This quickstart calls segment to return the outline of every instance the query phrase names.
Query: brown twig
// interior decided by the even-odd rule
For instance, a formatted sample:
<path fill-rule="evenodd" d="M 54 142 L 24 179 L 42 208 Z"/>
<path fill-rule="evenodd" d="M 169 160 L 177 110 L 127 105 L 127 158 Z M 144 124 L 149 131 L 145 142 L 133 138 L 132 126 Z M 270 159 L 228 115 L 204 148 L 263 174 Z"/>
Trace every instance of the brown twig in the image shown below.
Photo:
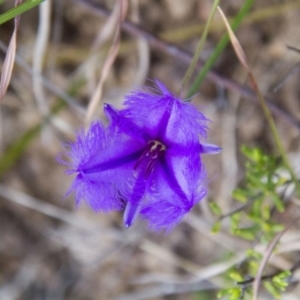
<path fill-rule="evenodd" d="M 260 198 L 263 194 L 262 192 L 261 192 L 256 195 L 251 197 L 250 197 L 248 201 L 244 204 L 233 210 L 228 213 L 221 215 L 218 219 L 218 221 L 222 221 L 222 220 L 231 216 L 239 212 L 243 211 L 248 207 L 254 202 Z"/>
<path fill-rule="evenodd" d="M 298 259 L 290 269 L 289 272 L 291 273 L 286 279 L 287 282 L 289 283 L 293 282 L 292 281 L 293 276 L 296 271 L 296 270 L 300 268 L 300 259 Z M 246 288 L 253 285 L 255 280 L 255 277 L 252 277 L 244 281 L 239 282 L 235 283 L 238 285 Z M 263 281 L 270 281 L 275 277 L 282 273 L 284 271 L 280 270 L 271 274 L 262 276 L 260 280 Z"/>
<path fill-rule="evenodd" d="M 253 300 L 257 300 L 258 298 L 258 293 L 263 271 L 265 266 L 267 263 L 276 245 L 280 239 L 290 228 L 292 226 L 297 222 L 300 220 L 298 219 L 297 219 L 288 224 L 287 226 L 284 230 L 277 234 L 273 240 L 269 243 L 265 252 L 262 260 L 253 283 Z"/>
<path fill-rule="evenodd" d="M 154 48 L 168 54 L 185 62 L 189 64 L 192 59 L 193 55 L 187 51 L 186 51 L 175 45 L 164 41 L 143 29 L 137 25 L 128 21 L 124 21 L 122 24 L 122 29 L 126 32 L 134 36 L 143 36 L 153 48 Z M 257 97 L 254 91 L 249 87 L 241 84 L 233 80 L 219 74 L 215 70 L 211 69 L 206 77 L 210 80 L 221 86 L 223 86 L 233 91 L 250 100 L 254 101 L 258 103 Z M 110 15 L 110 11 L 100 4 L 87 0 L 74 0 L 74 1 L 87 9 L 91 12 L 99 16 L 103 17 L 107 17 Z M 273 113 L 279 116 L 300 130 L 300 122 L 288 113 L 278 107 L 273 103 L 272 103 L 271 99 L 266 97 L 266 101 L 269 108 Z M 199 60 L 197 64 L 198 69 L 204 66 L 204 61 Z"/>

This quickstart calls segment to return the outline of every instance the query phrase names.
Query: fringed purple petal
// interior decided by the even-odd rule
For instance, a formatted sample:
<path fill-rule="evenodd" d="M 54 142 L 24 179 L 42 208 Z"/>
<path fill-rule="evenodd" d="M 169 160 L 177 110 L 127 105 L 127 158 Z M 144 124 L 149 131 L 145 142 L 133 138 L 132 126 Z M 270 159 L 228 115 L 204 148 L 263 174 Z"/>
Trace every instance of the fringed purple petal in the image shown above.
<path fill-rule="evenodd" d="M 108 212 L 114 210 L 121 210 L 124 206 L 121 197 L 116 186 L 112 182 L 105 180 L 104 176 L 98 176 L 79 174 L 74 180 L 72 185 L 68 193 L 69 193 L 75 190 L 76 203 L 77 205 L 83 200 L 88 203 L 93 210 L 97 212 L 98 211 Z M 105 179 L 108 179 L 107 175 Z"/>
<path fill-rule="evenodd" d="M 83 131 L 77 134 L 77 141 L 70 145 L 69 155 L 72 159 L 73 168 L 69 172 L 78 174 L 73 183 L 70 190 L 76 190 L 76 200 L 78 204 L 83 199 L 96 211 L 108 211 L 116 209 L 120 209 L 123 205 L 123 195 L 128 195 L 130 192 L 129 178 L 131 178 L 133 173 L 133 167 L 142 150 L 144 145 L 139 141 L 131 140 L 124 134 L 112 135 L 108 135 L 108 132 L 101 123 L 97 122 L 92 124 L 86 135 Z"/>
<path fill-rule="evenodd" d="M 77 140 L 73 143 L 69 143 L 70 149 L 68 153 L 72 160 L 73 165 L 79 169 L 87 163 L 93 160 L 94 156 L 97 155 L 97 151 L 106 147 L 106 136 L 105 129 L 102 123 L 98 122 L 94 122 L 96 123 L 91 124 L 90 128 L 86 134 L 83 129 L 79 132 L 77 132 Z"/>
<path fill-rule="evenodd" d="M 168 233 L 181 221 L 184 216 L 188 212 L 185 208 L 180 206 L 176 206 L 176 199 L 172 198 L 169 198 L 169 201 L 162 199 L 157 198 L 156 201 L 144 205 L 140 213 L 149 223 L 149 228 L 153 230 L 158 231 L 164 230 Z"/>
<path fill-rule="evenodd" d="M 123 221 L 125 228 L 128 228 L 133 225 L 133 224 L 137 218 L 139 213 L 140 213 L 141 203 L 133 203 L 130 201 L 128 201 L 124 212 Z"/>
<path fill-rule="evenodd" d="M 107 129 L 109 135 L 114 135 L 119 134 L 124 135 L 130 138 L 130 140 L 137 141 L 141 141 L 139 142 L 144 143 L 147 138 L 146 134 L 142 131 L 133 123 L 131 119 L 126 117 L 123 112 L 118 110 L 111 105 L 107 104 L 104 104 L 104 110 L 105 114 L 110 122 L 110 123 Z"/>
<path fill-rule="evenodd" d="M 190 103 L 184 102 L 177 98 L 171 93 L 167 89 L 162 83 L 155 81 L 161 94 L 156 94 L 140 91 L 133 92 L 125 97 L 125 101 L 124 103 L 126 107 L 123 113 L 126 117 L 136 124 L 141 130 L 147 132 L 151 138 L 159 138 L 168 144 L 171 144 L 175 141 L 184 145 L 188 145 L 198 143 L 199 137 L 205 138 L 207 129 L 208 119 L 201 113 Z"/>
<path fill-rule="evenodd" d="M 156 181 L 152 181 L 151 189 L 149 189 L 140 213 L 148 220 L 150 227 L 154 230 L 163 230 L 170 231 L 174 226 L 180 222 L 184 215 L 188 213 L 196 203 L 200 201 L 207 193 L 205 178 L 206 177 L 204 168 L 201 163 L 199 155 L 181 157 L 181 156 L 166 155 L 164 159 L 156 169 L 153 177 Z"/>
<path fill-rule="evenodd" d="M 219 154 L 222 150 L 222 148 L 216 145 L 210 144 L 204 144 L 200 145 L 202 146 L 202 151 L 200 151 L 204 154 Z"/>

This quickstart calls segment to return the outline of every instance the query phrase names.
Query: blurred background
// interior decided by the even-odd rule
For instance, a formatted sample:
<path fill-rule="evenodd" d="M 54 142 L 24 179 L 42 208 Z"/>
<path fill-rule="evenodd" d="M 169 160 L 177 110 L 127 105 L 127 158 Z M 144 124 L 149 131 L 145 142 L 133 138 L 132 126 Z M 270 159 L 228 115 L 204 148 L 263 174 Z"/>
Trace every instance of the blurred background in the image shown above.
<path fill-rule="evenodd" d="M 0 122 L 0 299 L 49 300 L 71 299 L 75 300 L 102 299 L 134 300 L 143 299 L 217 299 L 217 291 L 229 285 L 222 274 L 242 260 L 243 252 L 253 244 L 230 235 L 226 229 L 228 225 L 225 219 L 221 233 L 211 234 L 211 227 L 215 220 L 208 207 L 208 201 L 215 200 L 224 212 L 230 212 L 236 207 L 230 193 L 242 182 L 244 174 L 244 158 L 240 151 L 240 145 L 259 146 L 269 153 L 275 152 L 274 143 L 264 116 L 248 84 L 246 73 L 238 61 L 231 46 L 227 46 L 192 101 L 211 121 L 208 141 L 224 148 L 220 155 L 204 157 L 209 179 L 209 195 L 169 234 L 150 232 L 142 219 L 126 231 L 122 223 L 122 212 L 95 213 L 83 203 L 77 209 L 73 195 L 63 198 L 73 178 L 64 174 L 65 167 L 56 161 L 59 152 L 63 151 L 62 144 L 74 139 L 76 130 L 86 127 L 91 120 L 101 119 L 105 122 L 102 110 L 103 103 L 111 103 L 121 108 L 123 96 L 133 89 L 144 85 L 153 86 L 153 79 L 161 80 L 173 93 L 184 96 L 181 83 L 211 10 L 212 0 L 128 0 L 128 10 L 123 7 L 126 22 L 121 25 L 119 48 L 116 33 L 118 24 L 119 1 L 83 0 L 46 0 L 42 5 L 22 14 L 17 36 L 16 59 L 9 87 L 1 105 Z M 256 0 L 237 31 L 237 36 L 246 54 L 262 93 L 267 96 L 286 150 L 295 167 L 300 161 L 299 150 L 300 86 L 299 67 L 300 53 L 287 47 L 300 48 L 300 2 L 291 0 Z M 289 247 L 270 262 L 275 270 L 285 270 L 293 266 L 300 249 L 300 231 L 292 228 L 285 238 Z M 203 63 L 209 57 L 226 31 L 218 13 L 216 13 L 201 56 Z M 14 28 L 14 21 L 10 20 L 0 26 L 0 64 L 2 66 Z M 244 0 L 221 0 L 221 7 L 229 19 L 235 16 L 244 4 Z M 299 299 L 300 289 L 296 279 L 281 299 Z M 299 211 L 292 205 L 281 217 L 284 224 Z M 0 12 L 4 13 L 15 5 L 13 0 L 1 1 Z M 263 293 L 260 299 L 274 299 Z M 117 58 L 110 63 L 114 50 Z"/>

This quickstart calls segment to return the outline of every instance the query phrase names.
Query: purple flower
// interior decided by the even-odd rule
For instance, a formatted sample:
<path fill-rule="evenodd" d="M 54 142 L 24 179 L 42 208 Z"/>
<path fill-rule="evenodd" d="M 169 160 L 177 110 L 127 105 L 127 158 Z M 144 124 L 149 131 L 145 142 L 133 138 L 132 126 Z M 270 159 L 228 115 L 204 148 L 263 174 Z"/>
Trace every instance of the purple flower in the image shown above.
<path fill-rule="evenodd" d="M 219 153 L 221 149 L 214 145 L 205 144 L 201 141 L 206 137 L 208 120 L 191 104 L 180 100 L 173 96 L 162 83 L 157 81 L 158 94 L 136 91 L 125 97 L 125 108 L 119 111 L 109 105 L 103 106 L 110 123 L 106 128 L 99 122 L 93 123 L 87 133 L 82 132 L 78 133 L 76 142 L 69 144 L 70 148 L 69 154 L 72 159 L 72 168 L 67 172 L 77 174 L 69 192 L 75 190 L 77 203 L 83 198 L 96 211 L 104 211 L 119 210 L 125 207 L 124 218 L 124 224 L 127 228 L 132 225 L 139 214 L 143 216 L 154 230 L 171 230 L 195 204 L 206 195 L 206 173 L 200 155 L 206 153 Z"/>

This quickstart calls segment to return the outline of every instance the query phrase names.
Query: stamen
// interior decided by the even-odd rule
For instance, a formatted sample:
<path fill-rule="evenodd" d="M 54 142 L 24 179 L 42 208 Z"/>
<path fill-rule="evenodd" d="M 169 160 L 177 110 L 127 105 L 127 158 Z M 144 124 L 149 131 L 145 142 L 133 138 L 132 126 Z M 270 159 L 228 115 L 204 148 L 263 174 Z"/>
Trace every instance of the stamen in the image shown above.
<path fill-rule="evenodd" d="M 145 176 L 146 180 L 149 177 L 153 170 L 155 166 L 155 164 L 158 158 L 163 154 L 166 149 L 166 146 L 160 142 L 156 140 L 151 140 L 149 142 L 140 158 L 138 160 L 134 167 L 135 172 L 137 169 L 141 164 L 143 161 L 145 164 Z"/>

